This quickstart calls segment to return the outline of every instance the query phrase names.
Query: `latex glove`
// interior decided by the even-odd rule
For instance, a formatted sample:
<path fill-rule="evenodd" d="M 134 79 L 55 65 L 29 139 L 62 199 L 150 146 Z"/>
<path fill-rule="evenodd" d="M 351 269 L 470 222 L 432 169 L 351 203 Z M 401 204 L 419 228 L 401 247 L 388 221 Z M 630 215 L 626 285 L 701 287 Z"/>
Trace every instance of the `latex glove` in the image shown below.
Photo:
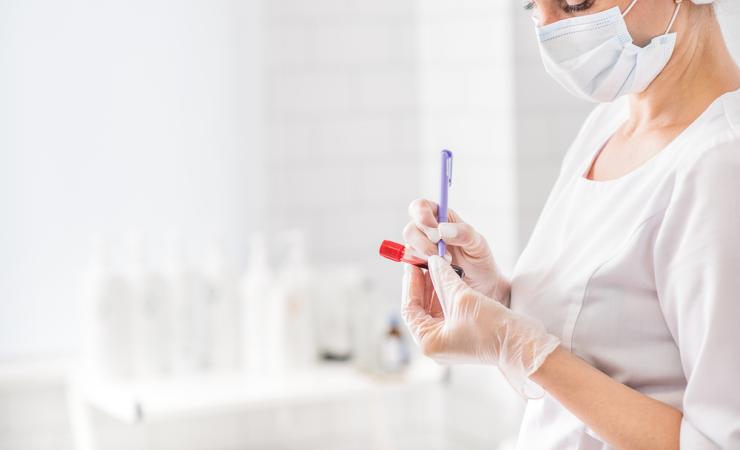
<path fill-rule="evenodd" d="M 447 245 L 447 254 L 451 256 L 451 262 L 463 268 L 465 272 L 465 280 L 475 290 L 495 299 L 508 306 L 509 302 L 510 283 L 498 268 L 486 239 L 470 225 L 464 222 L 454 210 L 448 210 L 448 223 L 437 223 L 437 212 L 438 206 L 435 202 L 424 199 L 419 199 L 412 202 L 409 206 L 409 213 L 412 219 L 403 230 L 403 234 L 406 245 L 418 253 L 425 256 L 438 255 L 436 242 L 442 239 Z"/>
<path fill-rule="evenodd" d="M 516 390 L 526 397 L 533 398 L 541 395 L 541 389 L 527 378 L 541 366 L 549 354 L 559 346 L 560 342 L 558 338 L 548 333 L 541 321 L 513 312 L 498 302 L 474 290 L 458 277 L 447 261 L 437 255 L 429 258 L 429 271 L 425 272 L 419 268 L 406 264 L 403 282 L 402 316 L 416 342 L 425 355 L 443 364 L 462 363 L 497 365 Z"/>

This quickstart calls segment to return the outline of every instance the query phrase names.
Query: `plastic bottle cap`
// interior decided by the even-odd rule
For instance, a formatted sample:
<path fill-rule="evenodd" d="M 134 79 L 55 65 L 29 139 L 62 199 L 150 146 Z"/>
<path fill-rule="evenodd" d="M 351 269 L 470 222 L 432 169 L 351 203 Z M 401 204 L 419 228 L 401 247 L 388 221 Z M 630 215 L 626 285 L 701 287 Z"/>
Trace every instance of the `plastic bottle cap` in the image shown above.
<path fill-rule="evenodd" d="M 379 251 L 380 255 L 391 260 L 399 262 L 403 259 L 405 252 L 405 246 L 402 244 L 387 240 L 384 240 L 381 245 Z"/>

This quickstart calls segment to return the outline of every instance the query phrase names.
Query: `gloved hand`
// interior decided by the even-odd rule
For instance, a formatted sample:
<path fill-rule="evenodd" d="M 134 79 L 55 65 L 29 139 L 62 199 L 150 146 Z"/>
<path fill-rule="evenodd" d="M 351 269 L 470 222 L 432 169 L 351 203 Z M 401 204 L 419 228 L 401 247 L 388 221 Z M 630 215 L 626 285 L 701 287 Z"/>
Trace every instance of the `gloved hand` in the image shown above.
<path fill-rule="evenodd" d="M 496 365 L 519 393 L 530 398 L 541 395 L 541 389 L 527 378 L 541 366 L 549 354 L 559 346 L 560 340 L 546 331 L 544 325 L 539 321 L 513 312 L 498 302 L 474 290 L 458 277 L 447 261 L 438 256 L 431 256 L 428 261 L 429 269 L 426 273 L 419 268 L 406 264 L 404 277 L 401 314 L 412 335 L 424 354 L 441 363 L 472 363 Z"/>
<path fill-rule="evenodd" d="M 475 290 L 495 299 L 508 307 L 509 301 L 510 283 L 500 271 L 496 264 L 491 251 L 485 238 L 476 231 L 471 225 L 467 224 L 452 210 L 448 210 L 448 218 L 449 222 L 440 224 L 436 221 L 438 204 L 425 199 L 419 199 L 412 202 L 409 206 L 409 213 L 412 219 L 403 230 L 404 239 L 407 245 L 417 253 L 425 256 L 438 255 L 436 243 L 441 239 L 447 244 L 447 252 L 451 257 L 451 263 L 464 268 L 466 282 Z"/>

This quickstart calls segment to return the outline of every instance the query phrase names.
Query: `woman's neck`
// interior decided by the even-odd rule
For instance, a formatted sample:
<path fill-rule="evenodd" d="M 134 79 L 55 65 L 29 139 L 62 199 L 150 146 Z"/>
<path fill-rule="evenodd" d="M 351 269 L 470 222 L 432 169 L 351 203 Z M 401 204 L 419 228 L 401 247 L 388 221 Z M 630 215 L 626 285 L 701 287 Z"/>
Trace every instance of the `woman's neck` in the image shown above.
<path fill-rule="evenodd" d="M 634 132 L 670 127 L 685 127 L 694 121 L 712 102 L 725 93 L 740 89 L 740 70 L 734 61 L 727 47 L 715 16 L 696 19 L 702 23 L 685 23 L 682 30 L 676 30 L 680 40 L 673 56 L 663 71 L 644 92 L 630 96 L 630 118 L 625 127 Z"/>

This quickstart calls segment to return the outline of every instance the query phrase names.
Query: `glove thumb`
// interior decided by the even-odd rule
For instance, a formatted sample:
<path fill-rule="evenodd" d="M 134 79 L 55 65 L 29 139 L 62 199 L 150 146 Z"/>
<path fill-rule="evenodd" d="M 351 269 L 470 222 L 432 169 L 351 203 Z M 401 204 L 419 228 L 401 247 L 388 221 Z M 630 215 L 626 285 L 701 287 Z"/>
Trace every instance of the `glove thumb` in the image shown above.
<path fill-rule="evenodd" d="M 445 318 L 450 318 L 453 306 L 454 299 L 457 298 L 458 293 L 469 288 L 452 268 L 449 262 L 436 255 L 432 255 L 428 260 L 428 265 L 431 279 L 442 308 Z"/>

